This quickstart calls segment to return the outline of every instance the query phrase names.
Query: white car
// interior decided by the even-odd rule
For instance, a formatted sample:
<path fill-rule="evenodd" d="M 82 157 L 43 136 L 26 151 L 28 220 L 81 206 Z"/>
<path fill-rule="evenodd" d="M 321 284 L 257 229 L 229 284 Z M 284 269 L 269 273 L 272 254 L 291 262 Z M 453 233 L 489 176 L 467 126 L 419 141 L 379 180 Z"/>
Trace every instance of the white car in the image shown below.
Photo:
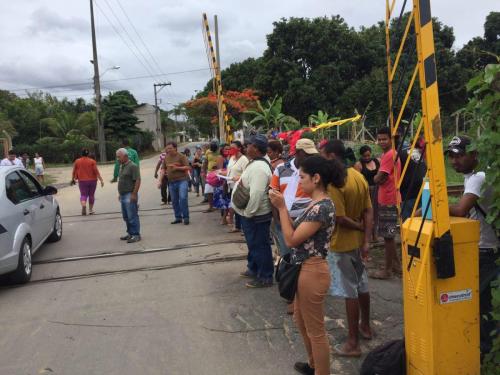
<path fill-rule="evenodd" d="M 50 186 L 43 188 L 31 174 L 24 167 L 12 166 L 2 166 L 0 170 L 0 275 L 12 274 L 14 282 L 25 283 L 30 280 L 32 272 L 32 256 L 45 241 L 52 242 L 59 241 L 62 236 L 62 219 L 58 203 L 53 195 L 57 193 L 57 189 Z"/>

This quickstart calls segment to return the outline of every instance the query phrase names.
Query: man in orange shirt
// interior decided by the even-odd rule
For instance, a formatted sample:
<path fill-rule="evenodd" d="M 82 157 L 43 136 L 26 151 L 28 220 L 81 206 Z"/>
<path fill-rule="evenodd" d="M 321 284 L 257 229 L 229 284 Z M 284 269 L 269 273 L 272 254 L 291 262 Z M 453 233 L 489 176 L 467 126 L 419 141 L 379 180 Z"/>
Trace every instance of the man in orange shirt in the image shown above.
<path fill-rule="evenodd" d="M 86 215 L 87 211 L 86 212 L 87 199 L 89 203 L 89 215 L 95 214 L 93 210 L 95 199 L 95 193 L 97 185 L 97 180 L 99 179 L 103 188 L 104 182 L 100 174 L 95 161 L 89 157 L 89 149 L 82 149 L 82 156 L 75 161 L 73 171 L 71 184 L 74 185 L 76 180 L 78 182 L 80 193 L 80 200 L 82 208 L 82 215 Z"/>

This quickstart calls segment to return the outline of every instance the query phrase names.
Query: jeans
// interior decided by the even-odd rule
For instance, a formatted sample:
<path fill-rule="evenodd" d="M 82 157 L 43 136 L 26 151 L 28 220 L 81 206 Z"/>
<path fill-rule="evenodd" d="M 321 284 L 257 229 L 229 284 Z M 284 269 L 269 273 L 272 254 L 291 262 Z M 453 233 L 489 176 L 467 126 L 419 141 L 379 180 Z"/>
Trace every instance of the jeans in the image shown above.
<path fill-rule="evenodd" d="M 163 203 L 167 203 L 171 202 L 171 198 L 170 193 L 168 187 L 168 180 L 166 176 L 164 176 L 161 183 L 161 189 L 160 187 L 162 200 Z"/>
<path fill-rule="evenodd" d="M 291 250 L 286 244 L 283 235 L 280 223 L 273 219 L 272 223 L 271 224 L 271 233 L 275 243 L 279 251 L 281 257 L 291 252 Z"/>
<path fill-rule="evenodd" d="M 120 194 L 120 199 L 122 214 L 124 220 L 126 224 L 127 232 L 128 234 L 133 236 L 140 235 L 140 223 L 138 213 L 138 208 L 137 201 L 131 201 L 131 193 L 126 193 L 124 194 Z"/>
<path fill-rule="evenodd" d="M 257 279 L 263 282 L 272 282 L 274 268 L 272 252 L 270 241 L 270 221 L 258 222 L 253 218 L 249 218 L 242 216 L 241 219 L 242 228 L 244 233 L 248 248 L 247 267 L 249 272 L 257 277 Z"/>
<path fill-rule="evenodd" d="M 200 170 L 195 168 L 194 168 L 192 172 L 192 182 L 196 193 L 199 194 L 201 178 L 200 177 Z"/>
<path fill-rule="evenodd" d="M 243 218 L 239 214 L 235 212 L 234 215 L 234 221 L 235 229 L 240 230 L 242 229 L 241 218 Z"/>
<path fill-rule="evenodd" d="M 172 203 L 176 220 L 189 220 L 188 197 L 188 180 L 180 180 L 178 181 L 169 181 L 169 189 L 172 199 Z"/>

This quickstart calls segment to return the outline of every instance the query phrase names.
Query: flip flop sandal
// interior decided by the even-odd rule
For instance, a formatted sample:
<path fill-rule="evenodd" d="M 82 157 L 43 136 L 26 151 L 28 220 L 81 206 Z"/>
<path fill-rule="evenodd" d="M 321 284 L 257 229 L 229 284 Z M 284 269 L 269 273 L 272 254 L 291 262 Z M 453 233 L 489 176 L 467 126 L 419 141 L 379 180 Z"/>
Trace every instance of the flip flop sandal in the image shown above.
<path fill-rule="evenodd" d="M 241 231 L 237 229 L 236 229 L 232 229 L 227 232 L 229 233 L 237 233 Z"/>
<path fill-rule="evenodd" d="M 361 355 L 361 351 L 357 352 L 347 352 L 343 350 L 342 345 L 343 344 L 336 344 L 334 347 L 334 351 L 336 355 L 343 357 L 360 357 Z"/>

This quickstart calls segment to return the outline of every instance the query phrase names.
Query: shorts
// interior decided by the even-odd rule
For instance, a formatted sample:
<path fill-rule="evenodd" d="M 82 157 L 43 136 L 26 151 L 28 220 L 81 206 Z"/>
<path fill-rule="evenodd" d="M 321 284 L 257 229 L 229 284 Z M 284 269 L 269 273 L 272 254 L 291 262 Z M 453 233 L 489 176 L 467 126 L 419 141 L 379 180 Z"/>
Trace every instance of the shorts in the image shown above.
<path fill-rule="evenodd" d="M 350 298 L 358 298 L 358 294 L 364 294 L 369 292 L 368 285 L 368 278 L 365 266 L 362 260 L 360 250 L 356 249 L 348 252 L 329 252 L 327 259 L 329 264 L 331 277 L 331 282 L 329 291 L 330 295 L 337 297 Z"/>
<path fill-rule="evenodd" d="M 205 184 L 204 193 L 206 194 L 210 194 L 214 193 L 214 188 L 213 186 L 208 184 L 208 183 Z"/>
<path fill-rule="evenodd" d="M 40 176 L 44 175 L 44 170 L 43 166 L 39 165 L 38 165 L 36 166 L 35 167 L 35 174 L 36 176 Z"/>
<path fill-rule="evenodd" d="M 397 206 L 392 206 L 379 205 L 378 211 L 379 215 L 378 232 L 378 236 L 388 239 L 395 238 L 398 228 L 399 222 Z"/>

